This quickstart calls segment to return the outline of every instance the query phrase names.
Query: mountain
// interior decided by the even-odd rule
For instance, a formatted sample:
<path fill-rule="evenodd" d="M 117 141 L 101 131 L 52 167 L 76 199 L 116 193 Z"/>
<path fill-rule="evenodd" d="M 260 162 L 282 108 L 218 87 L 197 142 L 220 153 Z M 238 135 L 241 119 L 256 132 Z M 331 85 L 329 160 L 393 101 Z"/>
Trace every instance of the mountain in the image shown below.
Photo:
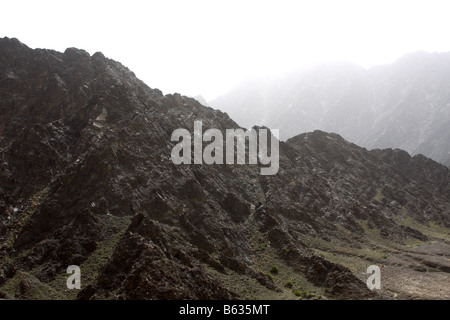
<path fill-rule="evenodd" d="M 209 105 L 206 100 L 202 95 L 198 95 L 193 98 L 198 101 L 201 105 L 208 107 L 209 107 Z"/>
<path fill-rule="evenodd" d="M 449 168 L 423 156 L 411 156 L 404 151 L 390 149 L 369 151 L 344 140 L 340 135 L 317 131 L 298 135 L 279 145 L 280 168 L 276 175 L 260 176 L 259 165 L 176 165 L 171 161 L 172 133 L 182 127 L 193 133 L 194 120 L 203 120 L 203 129 L 216 128 L 222 131 L 239 127 L 226 113 L 201 105 L 197 100 L 176 94 L 164 96 L 159 90 L 149 88 L 124 66 L 98 52 L 92 55 L 71 47 L 63 53 L 44 49 L 31 49 L 16 39 L 2 38 L 0 46 L 0 297 L 11 299 L 297 299 L 450 298 L 450 292 L 445 280 L 450 272 L 449 255 L 450 201 Z M 382 271 L 382 290 L 370 291 L 365 284 L 369 265 L 379 265 Z M 67 290 L 67 270 L 72 264 L 81 268 L 81 290 Z"/>
<path fill-rule="evenodd" d="M 450 74 L 450 53 L 437 53 L 415 52 L 404 56 L 391 64 L 373 67 L 367 70 L 352 63 L 343 61 L 323 64 L 311 68 L 276 76 L 252 79 L 239 85 L 224 95 L 210 102 L 211 106 L 225 111 L 242 126 L 249 127 L 258 124 L 280 129 L 280 139 L 287 139 L 301 133 L 318 129 L 339 134 L 350 141 L 370 149 L 381 148 L 400 148 L 413 155 L 422 154 L 446 165 L 450 166 Z"/>

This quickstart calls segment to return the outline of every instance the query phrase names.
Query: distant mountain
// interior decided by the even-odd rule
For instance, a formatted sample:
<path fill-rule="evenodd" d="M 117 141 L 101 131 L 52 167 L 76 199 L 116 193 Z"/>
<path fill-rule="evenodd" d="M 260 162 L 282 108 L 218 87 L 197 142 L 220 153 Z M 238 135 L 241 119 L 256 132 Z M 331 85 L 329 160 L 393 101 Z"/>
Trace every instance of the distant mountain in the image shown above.
<path fill-rule="evenodd" d="M 398 148 L 406 150 L 412 155 L 422 154 L 449 166 L 450 162 L 450 53 L 436 53 L 416 52 L 403 56 L 394 63 L 374 67 L 368 70 L 348 62 L 328 63 L 282 76 L 253 79 L 241 84 L 222 96 L 210 102 L 211 106 L 225 111 L 242 126 L 247 127 L 257 124 L 280 129 L 280 139 L 287 139 L 301 133 L 318 129 L 339 134 L 348 140 L 368 148 Z"/>
<path fill-rule="evenodd" d="M 92 56 L 83 50 L 68 48 L 64 53 L 41 49 L 32 50 L 16 39 L 2 38 L 0 42 L 0 298 L 13 299 L 241 299 L 328 299 L 417 298 L 450 299 L 448 280 L 450 246 L 448 242 L 450 222 L 450 169 L 424 156 L 410 156 L 405 151 L 388 149 L 369 151 L 345 140 L 340 135 L 317 131 L 298 135 L 280 144 L 280 166 L 277 175 L 261 176 L 257 165 L 175 165 L 170 158 L 174 143 L 170 138 L 174 130 L 184 128 L 193 133 L 194 120 L 203 120 L 204 129 L 216 128 L 222 131 L 240 127 L 227 115 L 179 94 L 163 95 L 160 90 L 149 88 L 124 66 L 98 52 Z M 371 264 L 382 267 L 382 290 L 372 292 L 366 287 L 367 269 Z M 71 264 L 81 268 L 81 290 L 67 290 L 67 270 Z"/>
<path fill-rule="evenodd" d="M 202 95 L 199 95 L 192 97 L 199 102 L 204 106 L 210 107 L 209 106 L 209 105 L 206 100 Z"/>

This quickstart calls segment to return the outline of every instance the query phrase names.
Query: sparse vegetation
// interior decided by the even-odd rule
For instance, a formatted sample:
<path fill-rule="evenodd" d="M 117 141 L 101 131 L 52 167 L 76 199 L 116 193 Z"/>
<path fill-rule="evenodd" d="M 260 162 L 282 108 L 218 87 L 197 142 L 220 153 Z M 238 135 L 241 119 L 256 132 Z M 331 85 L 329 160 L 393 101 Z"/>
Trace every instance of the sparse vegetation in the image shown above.
<path fill-rule="evenodd" d="M 285 285 L 286 288 L 292 289 L 293 287 L 293 281 L 292 280 L 288 280 Z"/>
<path fill-rule="evenodd" d="M 279 271 L 277 265 L 276 267 L 275 265 L 271 267 L 270 272 L 272 274 L 278 274 Z"/>
<path fill-rule="evenodd" d="M 382 202 L 383 198 L 384 200 L 384 194 L 383 196 L 381 188 L 377 188 L 375 198 L 374 196 L 374 200 L 378 202 Z"/>

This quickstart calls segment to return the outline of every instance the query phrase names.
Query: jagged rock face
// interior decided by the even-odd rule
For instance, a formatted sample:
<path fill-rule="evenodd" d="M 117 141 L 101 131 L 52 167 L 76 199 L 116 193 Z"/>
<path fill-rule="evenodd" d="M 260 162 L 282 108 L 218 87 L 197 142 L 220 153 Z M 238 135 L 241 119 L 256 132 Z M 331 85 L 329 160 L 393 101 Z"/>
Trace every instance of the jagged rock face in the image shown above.
<path fill-rule="evenodd" d="M 415 52 L 404 56 L 392 64 L 377 66 L 367 70 L 351 63 L 343 62 L 330 63 L 280 76 L 263 79 L 254 79 L 240 85 L 209 103 L 213 107 L 226 111 L 239 124 L 246 127 L 256 124 L 265 125 L 271 128 L 284 128 L 279 137 L 284 140 L 299 134 L 317 129 L 340 134 L 347 140 L 368 148 L 400 148 L 413 155 L 422 154 L 450 167 L 450 110 L 449 106 L 450 92 L 448 85 L 450 78 L 450 53 L 430 54 L 422 52 Z"/>
<path fill-rule="evenodd" d="M 369 237 L 358 220 L 365 220 L 385 238 L 400 243 L 409 237 L 426 240 L 427 236 L 417 230 L 403 226 L 396 219 L 401 209 L 420 222 L 449 226 L 449 169 L 425 157 L 410 157 L 405 152 L 389 150 L 367 151 L 349 143 L 336 135 L 319 132 L 298 136 L 280 145 L 280 172 L 275 176 L 260 176 L 258 165 L 174 165 L 170 158 L 172 146 L 171 135 L 175 129 L 186 128 L 193 133 L 194 120 L 203 120 L 203 129 L 214 128 L 222 130 L 239 127 L 225 113 L 203 106 L 195 100 L 177 94 L 164 96 L 159 90 L 149 88 L 124 66 L 97 53 L 91 56 L 84 51 L 71 48 L 62 53 L 48 50 L 32 50 L 16 39 L 0 39 L 0 267 L 0 291 L 9 286 L 15 277 L 31 274 L 34 278 L 25 280 L 16 290 L 16 298 L 30 298 L 33 284 L 41 282 L 64 292 L 58 284 L 68 265 L 80 265 L 85 275 L 85 287 L 77 296 L 84 299 L 226 299 L 246 297 L 230 279 L 230 275 L 247 279 L 266 292 L 283 293 L 279 283 L 266 276 L 261 268 L 261 256 L 270 252 L 272 258 L 293 271 L 315 287 L 328 287 L 327 296 L 333 298 L 368 298 L 376 296 L 350 270 L 317 254 L 302 240 L 319 238 L 363 247 Z M 271 246 L 264 254 L 255 239 Z"/>
<path fill-rule="evenodd" d="M 279 217 L 288 218 L 287 224 L 293 219 L 302 221 L 300 231 L 304 233 L 320 234 L 329 239 L 335 228 L 334 224 L 339 224 L 358 235 L 364 234 L 363 228 L 357 223 L 358 219 L 368 220 L 369 224 L 386 231 L 386 237 L 399 242 L 409 230 L 403 229 L 394 221 L 405 209 L 418 221 L 424 223 L 431 221 L 450 227 L 450 208 L 448 202 L 450 197 L 449 172 L 448 168 L 422 156 L 411 157 L 404 151 L 391 149 L 368 151 L 344 140 L 339 135 L 316 131 L 300 135 L 288 140 L 284 146 L 284 152 L 288 157 L 280 161 L 281 167 L 277 176 L 264 179 L 263 184 L 267 202 L 273 212 L 279 213 Z M 412 237 L 423 237 L 418 233 L 410 233 Z"/>

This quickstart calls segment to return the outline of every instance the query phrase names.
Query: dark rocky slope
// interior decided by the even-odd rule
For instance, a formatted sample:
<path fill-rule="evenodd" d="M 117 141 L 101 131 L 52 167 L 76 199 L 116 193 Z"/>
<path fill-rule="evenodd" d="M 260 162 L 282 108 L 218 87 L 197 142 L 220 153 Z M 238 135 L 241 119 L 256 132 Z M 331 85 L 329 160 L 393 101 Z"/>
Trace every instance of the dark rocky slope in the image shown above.
<path fill-rule="evenodd" d="M 422 245 L 433 242 L 443 243 L 448 236 L 450 206 L 449 169 L 423 156 L 412 157 L 400 150 L 384 150 L 368 151 L 347 142 L 338 136 L 318 131 L 298 136 L 280 145 L 280 172 L 275 176 L 260 176 L 257 165 L 174 165 L 169 157 L 174 143 L 169 140 L 174 129 L 186 128 L 192 133 L 194 120 L 203 120 L 203 130 L 210 128 L 226 129 L 239 127 L 225 113 L 203 106 L 195 100 L 177 94 L 164 96 L 159 90 L 149 88 L 124 66 L 97 53 L 91 56 L 83 50 L 71 48 L 62 53 L 49 50 L 31 49 L 15 39 L 3 38 L 0 42 L 0 291 L 6 298 L 170 299 L 296 298 L 295 291 L 303 297 L 354 298 L 380 297 L 367 289 L 359 274 L 372 263 L 386 264 L 379 252 L 384 249 L 394 254 L 393 266 L 407 270 L 433 267 L 440 272 L 448 272 L 447 265 L 434 255 L 417 258 L 408 245 L 411 239 Z M 73 264 L 81 266 L 83 289 L 70 291 L 65 288 L 66 267 Z M 395 291 L 383 290 L 381 297 L 392 297 Z M 345 258 L 354 258 L 355 264 L 344 262 Z"/>

